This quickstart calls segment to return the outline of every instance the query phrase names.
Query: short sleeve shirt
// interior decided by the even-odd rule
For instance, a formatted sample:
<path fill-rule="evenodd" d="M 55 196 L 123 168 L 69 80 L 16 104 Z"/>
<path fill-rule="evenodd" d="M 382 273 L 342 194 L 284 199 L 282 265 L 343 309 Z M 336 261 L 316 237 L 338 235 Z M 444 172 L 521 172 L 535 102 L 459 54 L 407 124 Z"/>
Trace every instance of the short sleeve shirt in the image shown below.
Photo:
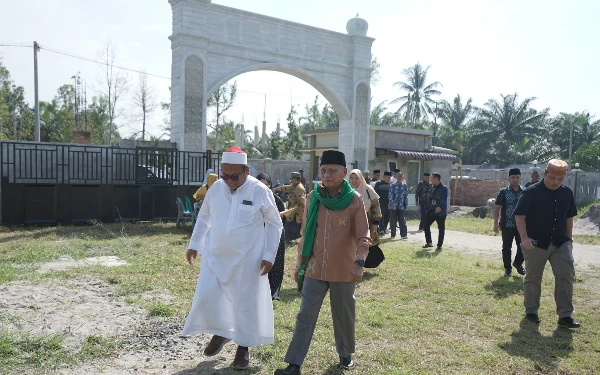
<path fill-rule="evenodd" d="M 524 190 L 519 186 L 519 188 L 516 192 L 510 185 L 506 188 L 500 190 L 496 198 L 495 204 L 502 206 L 501 213 L 501 217 L 500 224 L 502 228 L 516 228 L 516 223 L 515 219 L 514 212 L 517 206 L 518 201 L 522 194 Z"/>
<path fill-rule="evenodd" d="M 575 216 L 577 211 L 572 190 L 564 185 L 553 191 L 546 187 L 543 180 L 538 183 L 533 185 L 524 191 L 522 196 L 518 203 L 514 215 L 521 215 L 526 217 L 527 236 L 536 241 L 536 247 L 547 249 L 552 244 L 558 247 L 566 242 L 572 240 L 566 234 L 567 219 Z"/>

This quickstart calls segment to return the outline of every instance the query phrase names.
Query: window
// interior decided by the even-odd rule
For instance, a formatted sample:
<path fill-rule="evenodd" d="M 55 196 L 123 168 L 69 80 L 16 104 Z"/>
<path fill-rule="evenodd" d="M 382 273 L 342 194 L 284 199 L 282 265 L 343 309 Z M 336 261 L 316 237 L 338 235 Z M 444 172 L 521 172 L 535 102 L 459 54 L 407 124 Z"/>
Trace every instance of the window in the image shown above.
<path fill-rule="evenodd" d="M 405 176 L 408 187 L 408 194 L 415 194 L 418 184 L 420 180 L 420 161 L 408 161 L 408 171 Z"/>
<path fill-rule="evenodd" d="M 393 172 L 397 167 L 397 165 L 395 161 L 388 161 L 388 171 L 392 172 L 393 174 Z"/>

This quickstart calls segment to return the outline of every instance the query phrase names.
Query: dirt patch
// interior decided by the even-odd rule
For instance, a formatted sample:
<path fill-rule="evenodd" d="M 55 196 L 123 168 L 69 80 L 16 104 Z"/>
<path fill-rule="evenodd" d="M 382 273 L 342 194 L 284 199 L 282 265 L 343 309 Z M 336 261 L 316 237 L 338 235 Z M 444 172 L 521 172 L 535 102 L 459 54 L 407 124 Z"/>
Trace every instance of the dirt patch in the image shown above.
<path fill-rule="evenodd" d="M 117 358 L 111 359 L 104 358 L 86 363 L 80 366 L 65 367 L 60 369 L 60 373 L 66 375 L 86 375 L 94 373 L 99 373 L 113 375 L 148 374 L 178 374 L 182 375 L 203 374 L 236 374 L 229 367 L 235 355 L 236 345 L 229 342 L 218 355 L 210 358 L 204 357 L 202 353 L 211 336 L 205 334 L 192 337 L 180 337 L 183 326 L 183 319 L 172 320 L 157 320 L 144 322 L 136 331 L 125 339 L 127 343 Z M 251 365 L 258 365 L 252 361 L 251 356 Z"/>
<path fill-rule="evenodd" d="M 125 261 L 115 256 L 106 256 L 92 257 L 79 260 L 75 260 L 68 256 L 64 256 L 55 261 L 42 264 L 38 270 L 38 272 L 44 273 L 50 271 L 63 271 L 70 268 L 90 266 L 96 266 L 96 265 L 108 267 L 121 266 L 129 264 Z"/>
<path fill-rule="evenodd" d="M 235 344 L 228 344 L 220 354 L 211 358 L 204 358 L 202 352 L 211 335 L 200 335 L 192 337 L 180 337 L 185 318 L 149 318 L 145 309 L 127 304 L 124 297 L 115 294 L 114 287 L 103 281 L 87 276 L 72 280 L 51 279 L 38 284 L 20 281 L 0 285 L 0 327 L 10 332 L 23 332 L 39 335 L 61 334 L 64 346 L 74 352 L 78 352 L 88 337 L 95 334 L 123 343 L 116 358 L 99 358 L 83 363 L 61 367 L 57 372 L 66 375 L 83 375 L 99 373 L 114 375 L 137 373 L 144 374 L 162 374 L 169 373 L 190 374 L 229 373 L 228 368 L 234 357 L 236 348 Z M 168 304 L 175 301 L 174 297 L 162 292 L 146 292 L 139 295 L 142 300 L 159 301 Z"/>
<path fill-rule="evenodd" d="M 573 233 L 580 235 L 600 235 L 600 205 L 592 205 L 579 219 L 575 220 L 573 227 Z"/>
<path fill-rule="evenodd" d="M 15 318 L 3 323 L 3 328 L 13 331 L 28 332 L 36 335 L 59 334 L 63 335 L 65 346 L 71 349 L 79 349 L 86 338 L 92 335 L 101 335 L 105 337 L 119 336 L 126 332 L 135 330 L 139 321 L 144 319 L 147 314 L 144 309 L 126 304 L 122 297 L 115 296 L 114 292 L 107 283 L 90 277 L 85 277 L 73 280 L 64 280 L 52 279 L 40 284 L 33 284 L 25 281 L 21 281 L 0 285 L 0 309 L 6 314 Z"/>

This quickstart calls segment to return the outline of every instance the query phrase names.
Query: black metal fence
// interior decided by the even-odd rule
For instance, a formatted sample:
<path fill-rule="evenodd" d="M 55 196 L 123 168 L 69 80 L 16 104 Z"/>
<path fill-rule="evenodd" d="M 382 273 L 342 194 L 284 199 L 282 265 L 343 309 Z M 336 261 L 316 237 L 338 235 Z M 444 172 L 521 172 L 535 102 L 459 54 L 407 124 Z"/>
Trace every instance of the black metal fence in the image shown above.
<path fill-rule="evenodd" d="M 95 220 L 105 221 L 174 219 L 177 215 L 175 201 L 177 197 L 190 196 L 203 183 L 207 169 L 219 170 L 220 154 L 208 152 L 189 152 L 172 149 L 144 148 L 131 149 L 105 146 L 3 141 L 0 145 L 1 190 L 2 204 L 2 223 L 73 222 Z"/>

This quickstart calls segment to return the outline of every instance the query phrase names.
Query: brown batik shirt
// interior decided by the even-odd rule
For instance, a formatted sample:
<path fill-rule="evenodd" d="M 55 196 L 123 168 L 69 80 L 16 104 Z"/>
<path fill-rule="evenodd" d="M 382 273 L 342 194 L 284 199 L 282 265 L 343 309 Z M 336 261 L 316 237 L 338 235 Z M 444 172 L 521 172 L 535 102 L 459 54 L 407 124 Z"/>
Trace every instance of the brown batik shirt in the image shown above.
<path fill-rule="evenodd" d="M 363 201 L 359 194 L 355 193 L 348 207 L 342 210 L 329 210 L 321 202 L 319 207 L 313 251 L 306 269 L 305 276 L 313 279 L 331 282 L 350 282 L 352 268 L 356 259 L 366 259 L 371 242 L 368 220 Z M 307 209 L 304 209 L 301 232 L 303 236 L 299 242 L 297 267 L 300 263 L 303 243 Z M 320 191 L 323 196 L 327 194 L 323 186 L 319 184 Z M 313 195 L 312 191 L 308 197 L 308 203 Z"/>

